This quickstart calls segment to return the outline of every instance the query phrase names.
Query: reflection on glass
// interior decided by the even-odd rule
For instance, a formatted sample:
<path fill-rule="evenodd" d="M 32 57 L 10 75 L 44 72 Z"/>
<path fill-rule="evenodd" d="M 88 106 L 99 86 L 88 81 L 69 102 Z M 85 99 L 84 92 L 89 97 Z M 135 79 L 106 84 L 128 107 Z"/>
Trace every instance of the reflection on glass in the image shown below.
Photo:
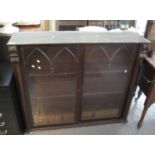
<path fill-rule="evenodd" d="M 131 56 L 131 52 L 126 46 L 122 45 L 117 45 L 117 44 L 113 46 L 109 45 L 105 46 L 88 46 L 86 50 L 85 56 L 84 79 L 84 85 L 82 105 L 82 120 L 98 119 L 111 118 L 116 118 L 120 117 L 123 103 L 124 99 L 127 81 L 129 76 L 128 73 L 128 67 L 130 63 Z"/>
<path fill-rule="evenodd" d="M 54 47 L 34 49 L 33 48 L 25 49 L 23 54 L 25 59 L 25 62 L 29 91 L 31 103 L 33 120 L 35 126 L 42 125 L 57 124 L 61 124 L 65 123 L 74 122 L 75 114 L 76 92 L 76 76 L 77 64 L 75 50 L 71 47 L 65 48 L 60 46 L 58 47 Z"/>

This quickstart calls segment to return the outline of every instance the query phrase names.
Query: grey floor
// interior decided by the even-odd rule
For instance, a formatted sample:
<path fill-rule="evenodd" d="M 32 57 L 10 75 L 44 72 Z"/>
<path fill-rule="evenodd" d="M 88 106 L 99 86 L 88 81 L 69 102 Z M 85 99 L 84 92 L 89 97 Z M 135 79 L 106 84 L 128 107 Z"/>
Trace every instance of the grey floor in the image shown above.
<path fill-rule="evenodd" d="M 83 127 L 72 128 L 62 129 L 51 130 L 39 131 L 35 131 L 30 133 L 30 134 L 35 135 L 77 135 L 155 135 L 155 104 L 151 106 L 146 116 L 142 127 L 140 128 L 142 129 L 137 129 L 137 125 L 138 121 L 140 118 L 143 108 L 145 97 L 144 95 L 141 95 L 140 99 L 136 102 L 134 101 L 134 97 L 132 103 L 128 117 L 128 122 L 126 123 L 119 123 L 93 126 Z"/>

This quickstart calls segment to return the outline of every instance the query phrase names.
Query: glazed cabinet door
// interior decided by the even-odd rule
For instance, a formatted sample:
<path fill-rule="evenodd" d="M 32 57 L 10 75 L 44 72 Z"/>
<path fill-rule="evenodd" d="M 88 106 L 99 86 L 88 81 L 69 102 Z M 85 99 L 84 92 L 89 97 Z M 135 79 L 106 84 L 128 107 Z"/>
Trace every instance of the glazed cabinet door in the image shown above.
<path fill-rule="evenodd" d="M 49 46 L 41 46 L 33 47 L 31 46 L 21 47 L 21 58 L 23 63 L 26 80 L 30 102 L 30 106 L 33 120 L 33 126 L 40 126 L 49 125 L 62 124 L 71 123 L 75 122 L 76 114 L 76 101 L 77 95 L 76 97 L 77 77 L 77 70 L 79 62 L 77 54 L 76 46 L 70 45 L 55 45 Z"/>
<path fill-rule="evenodd" d="M 84 75 L 83 87 L 82 110 L 82 114 L 81 119 L 84 120 L 106 119 L 113 118 L 117 118 L 121 117 L 124 104 L 127 93 L 128 86 L 130 85 L 130 78 L 136 53 L 136 45 L 130 45 L 132 44 L 127 45 L 117 44 L 108 44 L 106 45 L 89 45 L 85 48 L 85 52 Z"/>

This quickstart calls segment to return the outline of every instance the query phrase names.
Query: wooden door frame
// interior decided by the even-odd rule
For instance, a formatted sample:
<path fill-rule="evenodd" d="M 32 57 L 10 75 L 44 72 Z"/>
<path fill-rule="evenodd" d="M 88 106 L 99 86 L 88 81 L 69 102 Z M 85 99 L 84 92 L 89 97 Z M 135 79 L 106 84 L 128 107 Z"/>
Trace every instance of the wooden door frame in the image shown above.
<path fill-rule="evenodd" d="M 28 88 L 27 78 L 28 78 L 26 73 L 25 71 L 25 67 L 23 63 L 24 57 L 23 59 L 22 52 L 23 52 L 22 50 L 25 46 L 18 46 L 16 49 L 18 54 L 18 61 L 15 65 L 13 61 L 14 68 L 16 81 L 17 81 L 18 89 L 20 92 L 19 94 L 21 99 L 20 101 L 23 113 L 26 126 L 26 131 L 30 131 L 33 128 L 38 128 L 43 125 L 37 126 L 36 127 L 33 123 L 33 117 L 31 103 Z M 76 97 L 75 112 L 75 123 L 77 123 L 80 121 L 81 115 L 81 94 L 82 92 L 80 88 L 81 87 L 83 71 L 82 73 L 82 67 L 83 65 L 81 60 L 79 59 L 83 59 L 83 54 L 84 54 L 83 50 L 84 48 L 78 45 L 73 45 L 76 46 L 76 54 L 79 60 L 79 64 L 77 64 L 77 72 L 76 85 L 76 89 L 75 93 Z M 46 45 L 29 45 L 31 46 L 27 46 L 25 47 L 43 47 Z M 46 127 L 51 126 L 53 126 L 53 124 L 48 124 L 50 125 L 45 125 Z M 61 46 L 68 46 L 68 45 L 65 45 L 61 44 Z M 73 123 L 69 123 L 67 124 L 71 124 Z M 72 44 L 68 44 L 71 45 L 72 47 Z M 61 125 L 62 124 L 58 125 L 61 126 Z M 52 45 L 47 45 L 50 46 Z"/>

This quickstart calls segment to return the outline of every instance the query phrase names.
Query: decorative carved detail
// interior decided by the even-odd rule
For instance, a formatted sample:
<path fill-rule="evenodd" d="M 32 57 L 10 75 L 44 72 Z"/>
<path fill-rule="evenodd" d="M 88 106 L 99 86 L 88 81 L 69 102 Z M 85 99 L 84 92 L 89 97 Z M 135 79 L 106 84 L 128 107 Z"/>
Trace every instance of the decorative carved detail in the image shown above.
<path fill-rule="evenodd" d="M 19 62 L 19 58 L 17 48 L 16 46 L 10 46 L 8 47 L 10 60 L 12 63 L 18 63 Z"/>
<path fill-rule="evenodd" d="M 25 65 L 27 63 L 29 59 L 35 51 L 37 51 L 41 53 L 50 64 L 52 64 L 51 60 L 50 59 L 44 51 L 39 48 L 34 48 L 29 54 L 26 59 L 25 61 Z M 23 49 L 22 48 L 22 50 L 23 50 Z"/>
<path fill-rule="evenodd" d="M 87 57 L 88 55 L 88 57 L 94 53 L 95 53 L 98 48 L 101 49 L 101 53 L 102 51 L 105 55 L 107 59 L 107 62 L 109 60 L 109 56 L 107 52 L 104 48 L 105 47 L 99 46 L 97 46 L 91 50 L 88 54 Z"/>
<path fill-rule="evenodd" d="M 54 63 L 57 58 L 63 51 L 67 51 L 74 59 L 77 63 L 79 62 L 74 53 L 68 48 L 65 47 L 63 48 L 59 51 L 57 53 L 53 59 L 52 62 L 53 65 Z"/>
<path fill-rule="evenodd" d="M 146 44 L 144 44 L 141 50 L 139 57 L 142 59 L 146 57 L 148 56 L 146 55 L 150 56 L 150 53 L 153 51 L 150 51 L 150 46 Z"/>
<path fill-rule="evenodd" d="M 131 56 L 131 54 L 129 48 L 125 45 L 123 45 L 114 50 L 112 55 L 111 56 L 109 55 L 107 49 L 106 51 L 105 47 L 101 46 L 97 46 L 93 49 L 91 49 L 93 50 L 89 52 L 88 56 L 89 56 L 95 52 L 96 52 L 96 51 L 98 48 L 101 49 L 101 53 L 102 51 L 105 55 L 109 63 L 110 62 L 111 62 L 114 58 L 121 50 L 121 49 L 125 48 L 126 49 L 129 56 L 130 58 Z"/>
<path fill-rule="evenodd" d="M 29 59 L 33 54 L 36 50 L 37 51 L 40 52 L 49 63 L 51 66 L 52 66 L 60 54 L 65 51 L 68 52 L 77 63 L 79 62 L 75 55 L 69 48 L 65 47 L 63 48 L 57 52 L 52 61 L 45 52 L 39 48 L 34 48 L 28 55 L 25 59 L 24 65 L 25 64 L 26 65 Z M 21 50 L 24 51 L 24 49 Z"/>

